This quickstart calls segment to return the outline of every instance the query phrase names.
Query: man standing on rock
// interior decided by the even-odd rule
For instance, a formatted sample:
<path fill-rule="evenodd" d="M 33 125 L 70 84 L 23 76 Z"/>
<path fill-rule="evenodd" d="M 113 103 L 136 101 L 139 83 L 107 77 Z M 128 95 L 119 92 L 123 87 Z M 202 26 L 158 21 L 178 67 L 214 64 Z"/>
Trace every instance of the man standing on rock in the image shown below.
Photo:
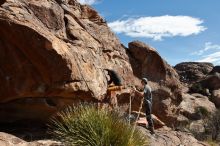
<path fill-rule="evenodd" d="M 150 86 L 148 84 L 148 79 L 146 78 L 142 78 L 141 83 L 143 86 L 143 90 L 144 91 L 140 92 L 136 90 L 144 99 L 144 102 L 146 110 L 146 117 L 148 124 L 148 126 L 146 126 L 148 130 L 149 129 L 151 133 L 152 134 L 156 133 L 154 131 L 154 126 L 152 117 L 151 112 L 152 114 L 152 95 Z"/>

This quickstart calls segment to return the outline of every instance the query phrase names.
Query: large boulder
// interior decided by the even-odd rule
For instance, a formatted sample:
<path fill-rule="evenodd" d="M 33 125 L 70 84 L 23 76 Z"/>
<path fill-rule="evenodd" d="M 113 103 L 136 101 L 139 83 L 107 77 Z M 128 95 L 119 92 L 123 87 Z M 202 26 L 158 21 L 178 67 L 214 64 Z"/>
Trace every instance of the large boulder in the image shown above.
<path fill-rule="evenodd" d="M 214 104 L 210 101 L 209 101 L 208 97 L 198 94 L 193 94 L 191 95 L 187 94 L 183 94 L 183 99 L 178 108 L 179 116 L 182 117 L 182 116 L 186 117 L 185 120 L 185 121 L 181 121 L 181 119 L 178 120 L 180 120 L 180 124 L 181 122 L 185 122 L 181 124 L 184 124 L 188 124 L 190 121 L 203 119 L 203 118 L 208 116 L 210 114 L 214 113 L 216 110 L 216 108 Z"/>
<path fill-rule="evenodd" d="M 140 42 L 131 42 L 128 49 L 122 46 L 120 42 L 110 30 L 104 20 L 90 6 L 82 5 L 73 0 L 69 1 L 48 1 L 44 0 L 40 2 L 35 0 L 28 1 L 22 0 L 9 0 L 0 7 L 0 62 L 1 66 L 0 71 L 0 81 L 2 86 L 0 88 L 0 102 L 5 103 L 0 106 L 1 121 L 6 122 L 18 121 L 22 119 L 29 119 L 46 120 L 52 114 L 66 105 L 82 101 L 89 101 L 98 102 L 105 98 L 107 87 L 106 77 L 103 69 L 108 68 L 116 70 L 121 76 L 125 84 L 140 84 L 140 78 L 145 77 L 149 79 L 154 90 L 155 110 L 156 115 L 164 120 L 169 119 L 170 115 L 175 117 L 175 113 L 170 113 L 171 110 L 169 104 L 175 103 L 180 92 L 178 91 L 181 85 L 178 79 L 178 76 L 174 69 L 163 60 L 156 50 Z M 121 104 L 128 104 L 129 94 L 126 94 L 125 99 Z M 166 97 L 160 93 L 160 88 L 166 88 Z M 138 109 L 140 103 L 140 97 L 134 103 Z M 160 98 L 166 98 L 165 102 L 161 102 Z M 135 68 L 137 64 L 141 68 Z M 138 58 L 139 54 L 143 55 Z"/>
<path fill-rule="evenodd" d="M 217 72 L 220 73 L 220 66 L 215 66 L 210 73 L 211 74 L 213 74 Z"/>
<path fill-rule="evenodd" d="M 212 102 L 215 103 L 216 107 L 219 108 L 220 108 L 220 89 L 216 90 L 213 90 L 212 93 Z"/>
<path fill-rule="evenodd" d="M 210 90 L 215 90 L 220 89 L 220 73 L 214 72 L 216 73 L 212 74 L 209 75 L 198 83 L 204 88 L 206 88 Z"/>
<path fill-rule="evenodd" d="M 202 79 L 211 72 L 213 68 L 213 64 L 212 63 L 208 63 L 192 62 L 183 62 L 178 64 L 174 67 L 178 74 L 179 74 L 180 78 L 180 79 L 183 83 L 187 83 L 189 84 L 199 81 L 201 79 Z"/>
<path fill-rule="evenodd" d="M 200 93 L 207 96 L 211 96 L 211 92 L 214 90 L 218 90 L 220 87 L 220 77 L 219 66 L 215 66 L 211 71 L 202 78 L 201 78 L 195 82 L 191 82 L 193 83 L 190 86 L 190 90 L 188 90 L 192 93 Z"/>
<path fill-rule="evenodd" d="M 164 60 L 163 59 L 155 49 L 139 41 L 133 41 L 128 44 L 128 47 L 127 52 L 130 57 L 129 59 L 133 69 L 134 75 L 140 78 L 146 77 L 150 80 L 156 82 L 164 83 L 169 86 L 172 87 L 179 87 L 180 83 L 179 82 L 179 77 L 175 70 Z"/>
<path fill-rule="evenodd" d="M 175 70 L 162 58 L 156 50 L 148 45 L 138 41 L 133 41 L 135 42 L 130 42 L 127 49 L 127 53 L 129 57 L 131 65 L 132 66 L 134 75 L 138 77 L 139 78 L 147 77 L 150 81 L 149 83 L 152 89 L 153 99 L 153 113 L 160 119 L 168 125 L 171 126 L 173 121 L 176 121 L 177 117 L 176 113 L 178 105 L 181 102 L 182 86 L 179 80 L 179 77 Z M 137 109 L 140 105 L 140 103 L 136 102 L 137 103 L 132 105 Z M 135 99 L 142 99 L 138 95 L 134 95 Z"/>
<path fill-rule="evenodd" d="M 95 10 L 86 5 L 81 5 L 75 0 L 53 0 L 49 1 L 45 0 L 40 1 L 34 0 L 8 0 L 0 6 L 0 89 L 0 122 L 11 122 L 23 120 L 35 120 L 38 122 L 46 120 L 54 113 L 63 108 L 67 105 L 83 101 L 92 102 L 102 102 L 106 97 L 107 85 L 107 81 L 104 69 L 113 69 L 120 75 L 123 80 L 125 85 L 140 85 L 140 78 L 145 77 L 149 78 L 149 83 L 153 90 L 153 113 L 167 125 L 172 126 L 174 121 L 178 119 L 178 110 L 179 106 L 182 101 L 182 87 L 177 73 L 159 54 L 155 49 L 139 41 L 130 42 L 128 48 L 124 47 L 110 30 L 105 21 Z M 128 90 L 126 91 L 120 91 L 115 94 L 118 99 L 118 105 L 127 105 L 132 92 Z M 133 95 L 132 106 L 132 110 L 138 111 L 140 105 L 141 97 L 137 95 Z"/>
<path fill-rule="evenodd" d="M 1 121 L 7 119 L 10 121 L 17 120 L 24 118 L 45 119 L 54 112 L 60 109 L 67 104 L 80 101 L 98 101 L 103 99 L 106 93 L 107 87 L 106 77 L 103 69 L 108 68 L 116 70 L 121 75 L 126 84 L 133 83 L 135 79 L 124 48 L 116 37 L 110 30 L 104 20 L 90 7 L 85 5 L 81 5 L 75 0 L 58 1 L 53 0 L 49 1 L 45 0 L 40 1 L 34 0 L 27 1 L 25 0 L 8 0 L 0 6 L 0 84 L 0 99 L 1 117 Z"/>

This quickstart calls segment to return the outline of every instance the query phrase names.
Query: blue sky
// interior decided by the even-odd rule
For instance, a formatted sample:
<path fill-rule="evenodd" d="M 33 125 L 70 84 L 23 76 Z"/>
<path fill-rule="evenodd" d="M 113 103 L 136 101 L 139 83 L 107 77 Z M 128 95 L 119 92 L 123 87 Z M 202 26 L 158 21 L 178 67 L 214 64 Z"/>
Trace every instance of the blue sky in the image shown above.
<path fill-rule="evenodd" d="M 125 46 L 130 42 L 134 40 L 139 40 L 144 42 L 157 49 L 160 54 L 169 64 L 174 65 L 181 62 L 190 61 L 211 62 L 216 65 L 220 65 L 220 0 L 80 0 L 80 3 L 92 5 L 105 19 L 110 27 Z"/>

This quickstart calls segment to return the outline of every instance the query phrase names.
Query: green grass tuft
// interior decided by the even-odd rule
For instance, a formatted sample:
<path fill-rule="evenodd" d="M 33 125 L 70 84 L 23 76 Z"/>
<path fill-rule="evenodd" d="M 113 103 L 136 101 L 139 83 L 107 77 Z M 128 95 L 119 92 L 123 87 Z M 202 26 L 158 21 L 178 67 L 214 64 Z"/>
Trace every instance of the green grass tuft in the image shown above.
<path fill-rule="evenodd" d="M 210 146 L 219 146 L 219 143 L 215 141 L 211 140 L 208 140 L 204 142 L 208 143 Z"/>
<path fill-rule="evenodd" d="M 210 114 L 210 113 L 207 109 L 207 108 L 200 106 L 198 107 L 196 107 L 195 112 L 201 114 L 203 118 L 205 118 L 209 116 Z"/>
<path fill-rule="evenodd" d="M 99 109 L 93 104 L 89 105 L 83 104 L 78 105 L 80 106 L 72 106 L 59 113 L 58 113 L 56 117 L 52 118 L 51 122 L 49 125 L 49 133 L 53 135 L 56 139 L 62 142 L 66 145 L 75 146 L 145 146 L 149 144 L 145 135 L 137 129 L 135 129 L 132 135 L 132 126 L 128 124 L 119 111 L 113 110 L 106 108 Z"/>

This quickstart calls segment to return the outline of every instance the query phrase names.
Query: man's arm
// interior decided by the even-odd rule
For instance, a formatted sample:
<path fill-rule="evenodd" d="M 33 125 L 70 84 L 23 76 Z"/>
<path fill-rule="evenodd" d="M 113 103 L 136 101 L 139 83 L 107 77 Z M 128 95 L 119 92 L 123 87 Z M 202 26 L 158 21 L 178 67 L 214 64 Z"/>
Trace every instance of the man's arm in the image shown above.
<path fill-rule="evenodd" d="M 136 93 L 140 96 L 144 96 L 144 92 L 142 92 L 135 90 L 135 94 Z"/>
<path fill-rule="evenodd" d="M 144 91 L 140 91 L 138 90 L 134 87 L 135 88 L 132 88 L 134 93 L 138 94 L 140 96 L 144 96 Z"/>

